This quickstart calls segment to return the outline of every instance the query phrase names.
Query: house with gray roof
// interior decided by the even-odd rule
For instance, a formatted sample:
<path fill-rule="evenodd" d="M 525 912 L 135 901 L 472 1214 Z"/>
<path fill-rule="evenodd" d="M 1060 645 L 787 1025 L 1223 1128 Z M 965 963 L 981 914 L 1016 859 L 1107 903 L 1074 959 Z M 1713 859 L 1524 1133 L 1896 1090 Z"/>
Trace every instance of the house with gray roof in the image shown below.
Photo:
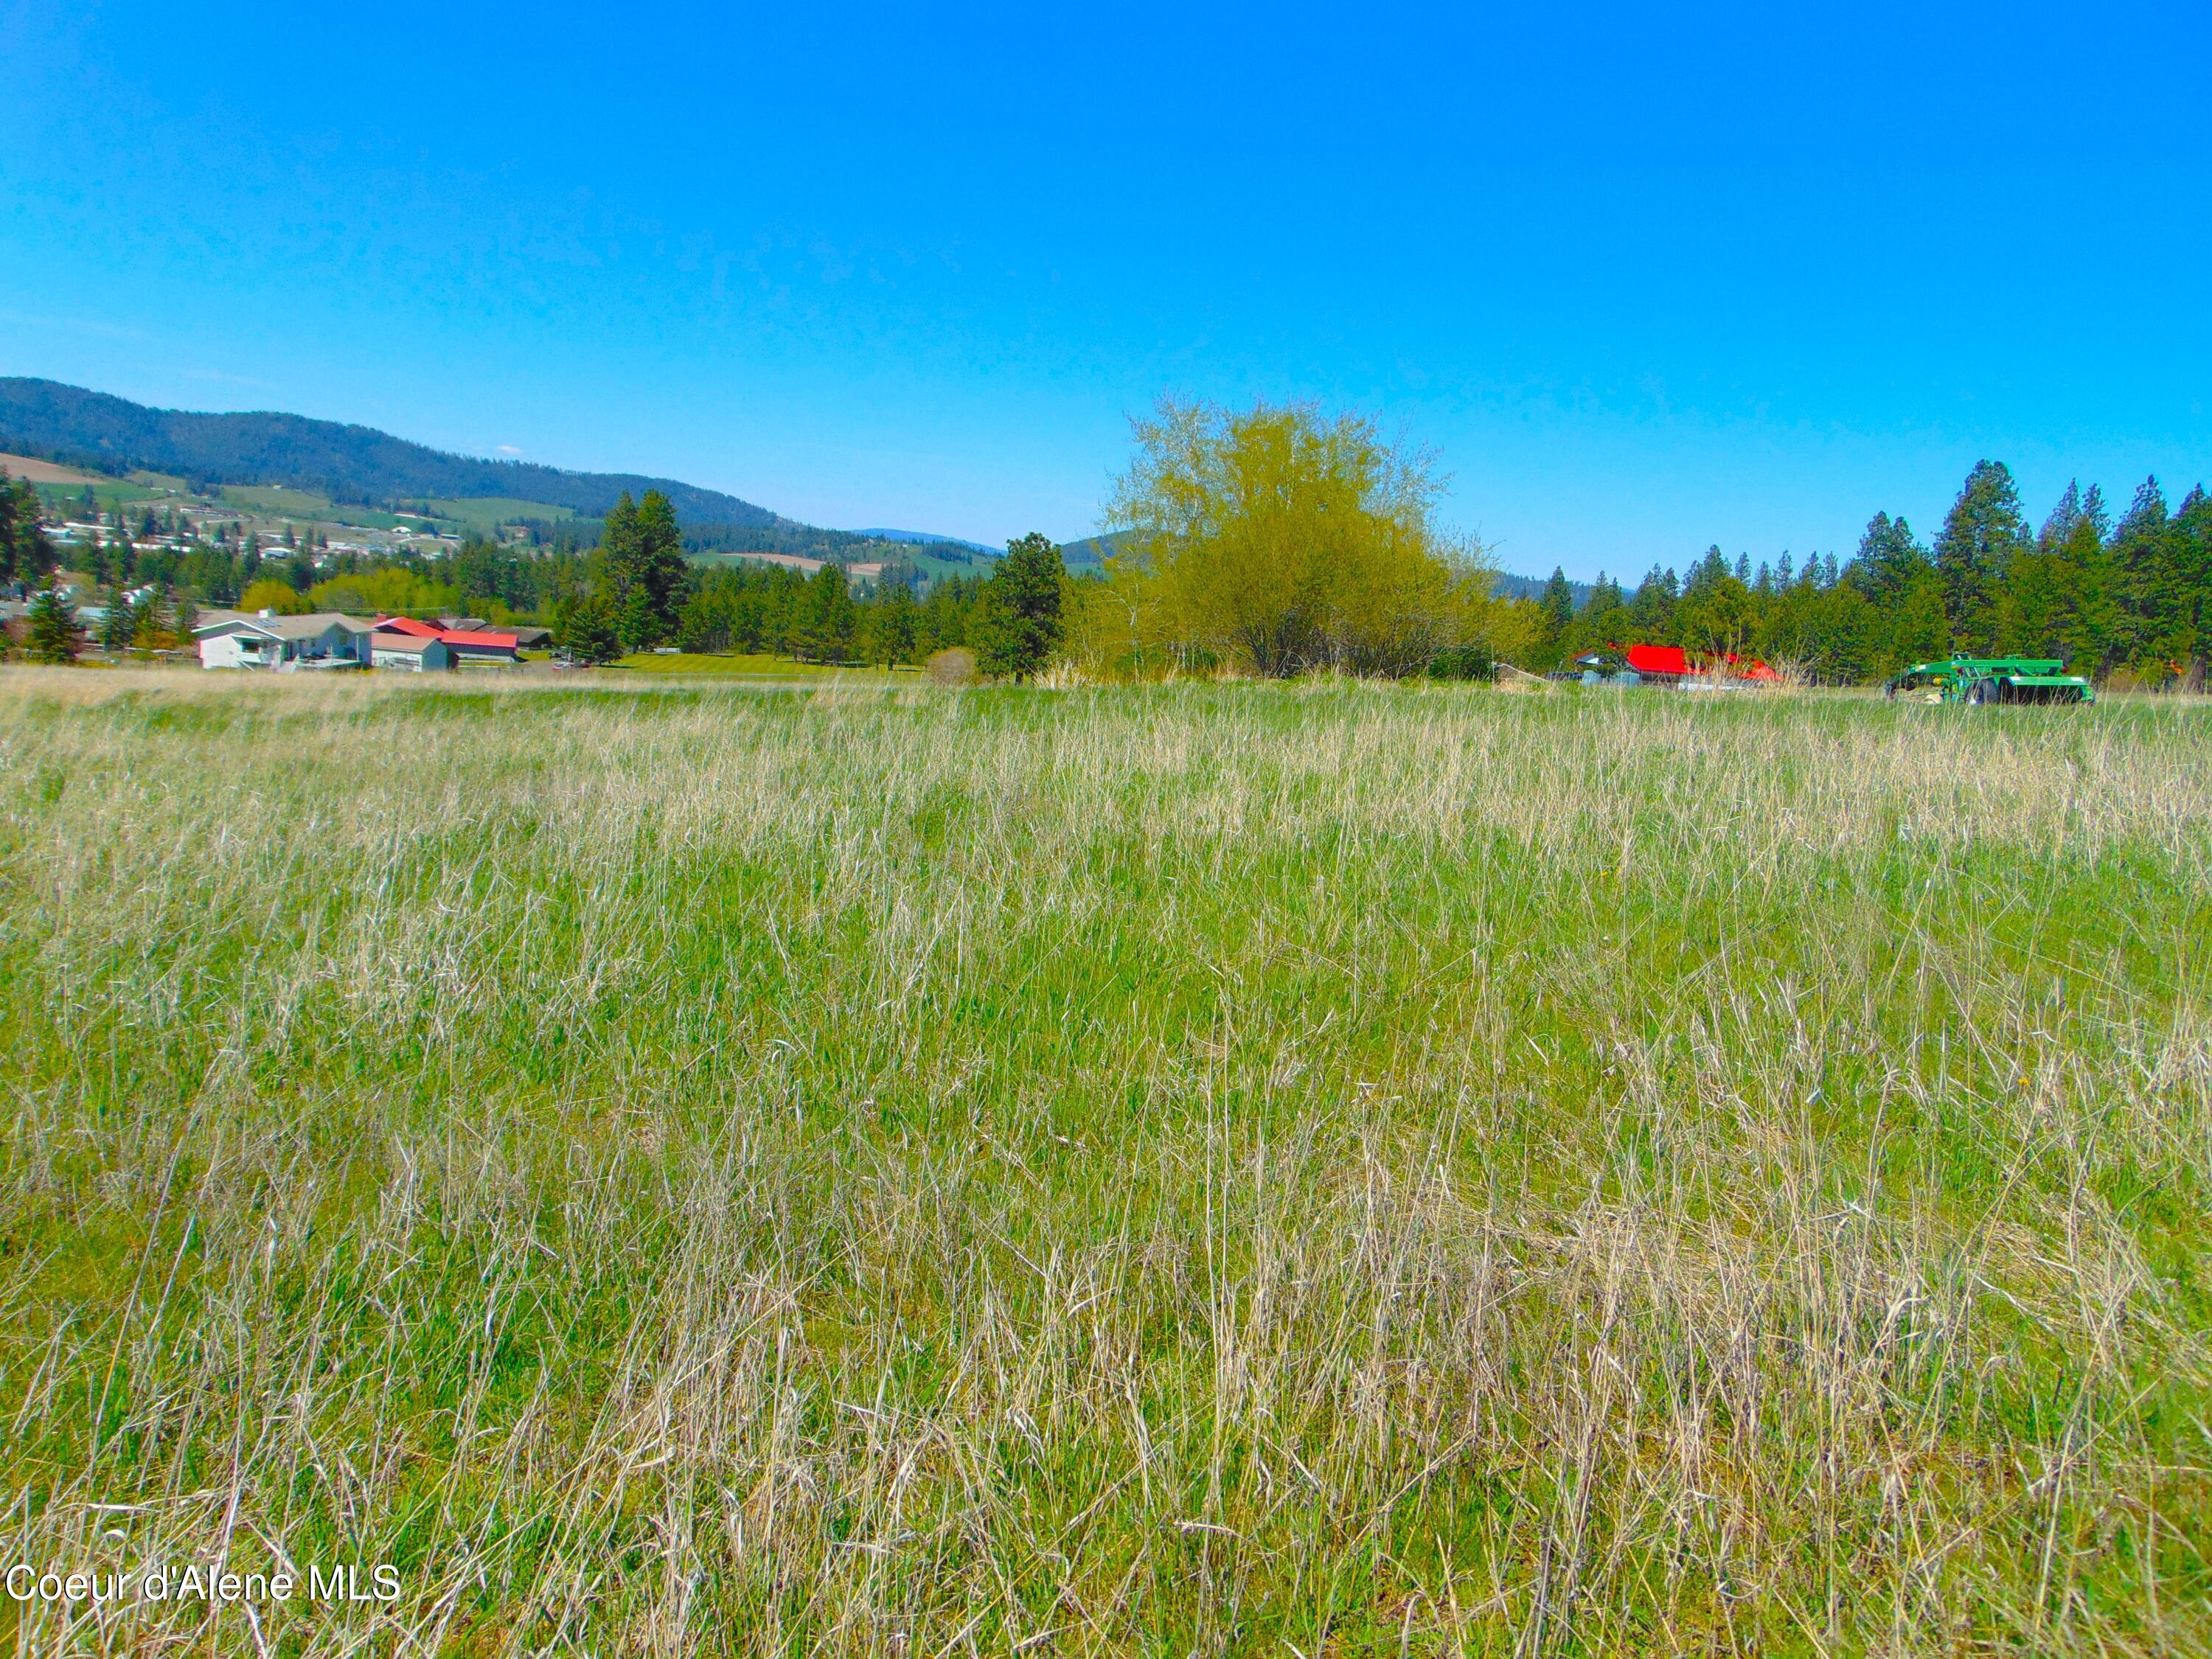
<path fill-rule="evenodd" d="M 212 669 L 264 668 L 287 671 L 368 668 L 371 663 L 371 623 L 337 612 L 282 616 L 265 610 L 257 613 L 204 611 L 193 631 L 203 667 Z"/>

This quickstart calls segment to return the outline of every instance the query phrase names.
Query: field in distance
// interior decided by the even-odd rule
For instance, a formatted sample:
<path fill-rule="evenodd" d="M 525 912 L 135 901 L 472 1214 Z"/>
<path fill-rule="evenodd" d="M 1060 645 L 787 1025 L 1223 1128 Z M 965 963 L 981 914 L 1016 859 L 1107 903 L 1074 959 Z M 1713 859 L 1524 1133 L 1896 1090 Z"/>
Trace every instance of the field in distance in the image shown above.
<path fill-rule="evenodd" d="M 360 1650 L 859 1654 L 2201 1653 L 2212 1636 L 2207 1154 L 2212 1138 L 2212 741 L 2202 702 L 2114 699 L 2087 709 L 1962 711 L 1850 698 L 1510 697 L 1464 688 L 1199 686 L 947 693 L 909 676 L 770 695 L 681 681 L 435 684 L 11 671 L 0 677 L 0 953 L 12 1127 L 0 1171 L 0 1407 L 12 1559 L 64 1564 L 391 1562 L 403 1587 L 388 1605 L 260 1604 L 257 1622 L 168 1602 L 113 1613 L 118 1644 L 325 1655 Z M 26 1651 L 64 1644 L 58 1609 L 13 1607 Z"/>
<path fill-rule="evenodd" d="M 34 484 L 81 484 L 89 482 L 99 482 L 93 474 L 46 460 L 9 453 L 0 453 L 0 469 L 4 469 L 9 477 L 27 480 Z"/>

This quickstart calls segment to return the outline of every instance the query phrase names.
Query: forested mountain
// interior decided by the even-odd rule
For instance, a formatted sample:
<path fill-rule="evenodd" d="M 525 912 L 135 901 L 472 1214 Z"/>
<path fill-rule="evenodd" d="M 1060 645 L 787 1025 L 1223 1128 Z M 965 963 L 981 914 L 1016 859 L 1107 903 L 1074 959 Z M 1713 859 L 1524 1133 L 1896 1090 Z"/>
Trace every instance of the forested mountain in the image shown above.
<path fill-rule="evenodd" d="M 761 507 L 720 492 L 645 476 L 575 472 L 532 463 L 483 459 L 447 453 L 371 428 L 280 413 L 210 414 L 153 409 L 116 397 L 45 380 L 0 377 L 0 449 L 112 471 L 142 469 L 184 477 L 199 484 L 285 484 L 364 506 L 423 499 L 500 497 L 566 507 L 586 518 L 603 519 L 625 491 L 635 497 L 653 488 L 667 495 L 684 525 L 818 533 Z"/>

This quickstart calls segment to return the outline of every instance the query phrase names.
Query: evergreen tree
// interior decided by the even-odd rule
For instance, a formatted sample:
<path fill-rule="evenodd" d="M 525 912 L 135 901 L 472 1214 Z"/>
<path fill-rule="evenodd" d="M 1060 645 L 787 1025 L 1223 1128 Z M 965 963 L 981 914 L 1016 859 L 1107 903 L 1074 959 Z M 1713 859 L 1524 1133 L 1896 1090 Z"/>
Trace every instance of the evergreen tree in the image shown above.
<path fill-rule="evenodd" d="M 136 611 L 118 587 L 111 592 L 99 632 L 99 642 L 103 649 L 118 655 L 129 649 L 137 631 Z"/>
<path fill-rule="evenodd" d="M 1619 645 L 1626 618 L 1627 600 L 1619 583 L 1601 570 L 1593 586 L 1589 599 L 1577 617 L 1573 635 L 1575 650 L 1581 651 Z"/>
<path fill-rule="evenodd" d="M 650 592 L 641 582 L 631 585 L 616 611 L 616 629 L 618 641 L 626 653 L 648 650 L 662 641 L 661 622 L 653 606 Z"/>
<path fill-rule="evenodd" d="M 1986 651 L 1994 646 L 1997 632 L 1999 601 L 2013 557 L 2029 540 L 2012 475 L 2002 463 L 1981 460 L 1972 470 L 1936 539 L 1933 557 L 1942 584 L 1947 616 L 1955 641 L 1970 650 Z"/>
<path fill-rule="evenodd" d="M 2172 564 L 2179 594 L 2177 610 L 2185 646 L 2182 655 L 2186 682 L 2201 690 L 2204 683 L 2206 657 L 2212 653 L 2212 499 L 2201 485 L 2193 489 L 2175 514 L 2169 527 Z"/>
<path fill-rule="evenodd" d="M 18 542 L 17 500 L 4 467 L 0 467 L 0 582 L 13 581 L 16 576 L 19 558 Z"/>
<path fill-rule="evenodd" d="M 2060 500 L 2045 522 L 2038 536 L 2038 547 L 2047 551 L 2063 546 L 2083 516 L 2081 493 L 2077 480 L 2070 480 Z"/>
<path fill-rule="evenodd" d="M 976 641 L 978 666 L 984 673 L 1021 680 L 1031 678 L 1048 665 L 1062 637 L 1061 605 L 1065 569 L 1058 545 L 1039 532 L 1032 532 L 1013 540 L 983 587 Z"/>
<path fill-rule="evenodd" d="M 148 594 L 132 611 L 133 631 L 130 643 L 141 648 L 153 648 L 163 643 L 161 635 L 173 631 L 175 621 L 169 595 L 163 590 Z"/>
<path fill-rule="evenodd" d="M 1629 621 L 1636 640 L 1626 642 L 1662 643 L 1673 641 L 1675 630 L 1675 607 L 1680 588 L 1674 570 L 1654 566 L 1639 586 L 1629 607 Z"/>
<path fill-rule="evenodd" d="M 2122 655 L 2137 664 L 2181 666 L 2176 659 L 2188 651 L 2181 623 L 2180 586 L 2169 548 L 2167 508 L 2158 479 L 2152 476 L 2139 487 L 2129 509 L 2113 532 L 2110 542 L 2118 609 L 2123 630 Z"/>
<path fill-rule="evenodd" d="M 1675 641 L 1687 648 L 1711 654 L 1741 654 L 1751 642 L 1756 617 L 1749 586 L 1732 571 L 1717 544 L 1692 569 L 1676 608 Z"/>
<path fill-rule="evenodd" d="M 1555 640 L 1565 635 L 1575 615 L 1575 605 L 1571 586 L 1564 574 L 1563 568 L 1556 566 L 1544 588 L 1539 604 L 1546 616 L 1549 629 Z"/>
<path fill-rule="evenodd" d="M 604 591 L 595 588 L 571 603 L 560 620 L 558 641 L 574 660 L 594 665 L 614 662 L 623 653 L 612 605 Z"/>
<path fill-rule="evenodd" d="M 825 562 L 807 583 L 794 641 L 802 658 L 825 662 L 842 661 L 850 649 L 858 620 L 845 571 L 833 562 Z"/>
<path fill-rule="evenodd" d="M 1905 519 L 1893 519 L 1885 512 L 1878 512 L 1867 526 L 1851 565 L 1851 580 L 1870 602 L 1883 609 L 1895 605 L 1910 588 L 1933 573 L 1934 568 L 1926 549 L 1916 540 Z"/>
<path fill-rule="evenodd" d="M 51 586 L 41 589 L 32 605 L 28 616 L 27 652 L 33 661 L 52 664 L 68 664 L 76 660 L 78 635 L 77 619 L 64 590 Z"/>
<path fill-rule="evenodd" d="M 606 520 L 600 543 L 604 577 L 611 587 L 611 603 L 641 648 L 660 643 L 676 635 L 690 576 L 684 556 L 681 534 L 672 502 L 662 492 L 650 489 L 636 501 L 625 490 Z"/>
<path fill-rule="evenodd" d="M 919 612 L 910 586 L 902 581 L 886 581 L 870 607 L 868 634 L 871 659 L 890 666 L 917 662 Z"/>

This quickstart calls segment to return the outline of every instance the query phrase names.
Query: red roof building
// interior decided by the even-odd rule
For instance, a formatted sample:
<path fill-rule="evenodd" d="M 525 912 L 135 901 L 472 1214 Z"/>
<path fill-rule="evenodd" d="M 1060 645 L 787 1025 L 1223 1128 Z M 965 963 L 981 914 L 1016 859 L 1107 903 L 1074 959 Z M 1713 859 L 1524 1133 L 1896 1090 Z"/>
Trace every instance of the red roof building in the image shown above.
<path fill-rule="evenodd" d="M 379 631 L 440 641 L 453 656 L 515 658 L 519 641 L 515 633 L 444 628 L 436 623 L 401 617 L 380 618 L 374 625 Z"/>
<path fill-rule="evenodd" d="M 512 655 L 517 647 L 517 639 L 514 634 L 474 630 L 440 630 L 437 636 L 451 648 L 483 653 L 494 653 Z"/>

